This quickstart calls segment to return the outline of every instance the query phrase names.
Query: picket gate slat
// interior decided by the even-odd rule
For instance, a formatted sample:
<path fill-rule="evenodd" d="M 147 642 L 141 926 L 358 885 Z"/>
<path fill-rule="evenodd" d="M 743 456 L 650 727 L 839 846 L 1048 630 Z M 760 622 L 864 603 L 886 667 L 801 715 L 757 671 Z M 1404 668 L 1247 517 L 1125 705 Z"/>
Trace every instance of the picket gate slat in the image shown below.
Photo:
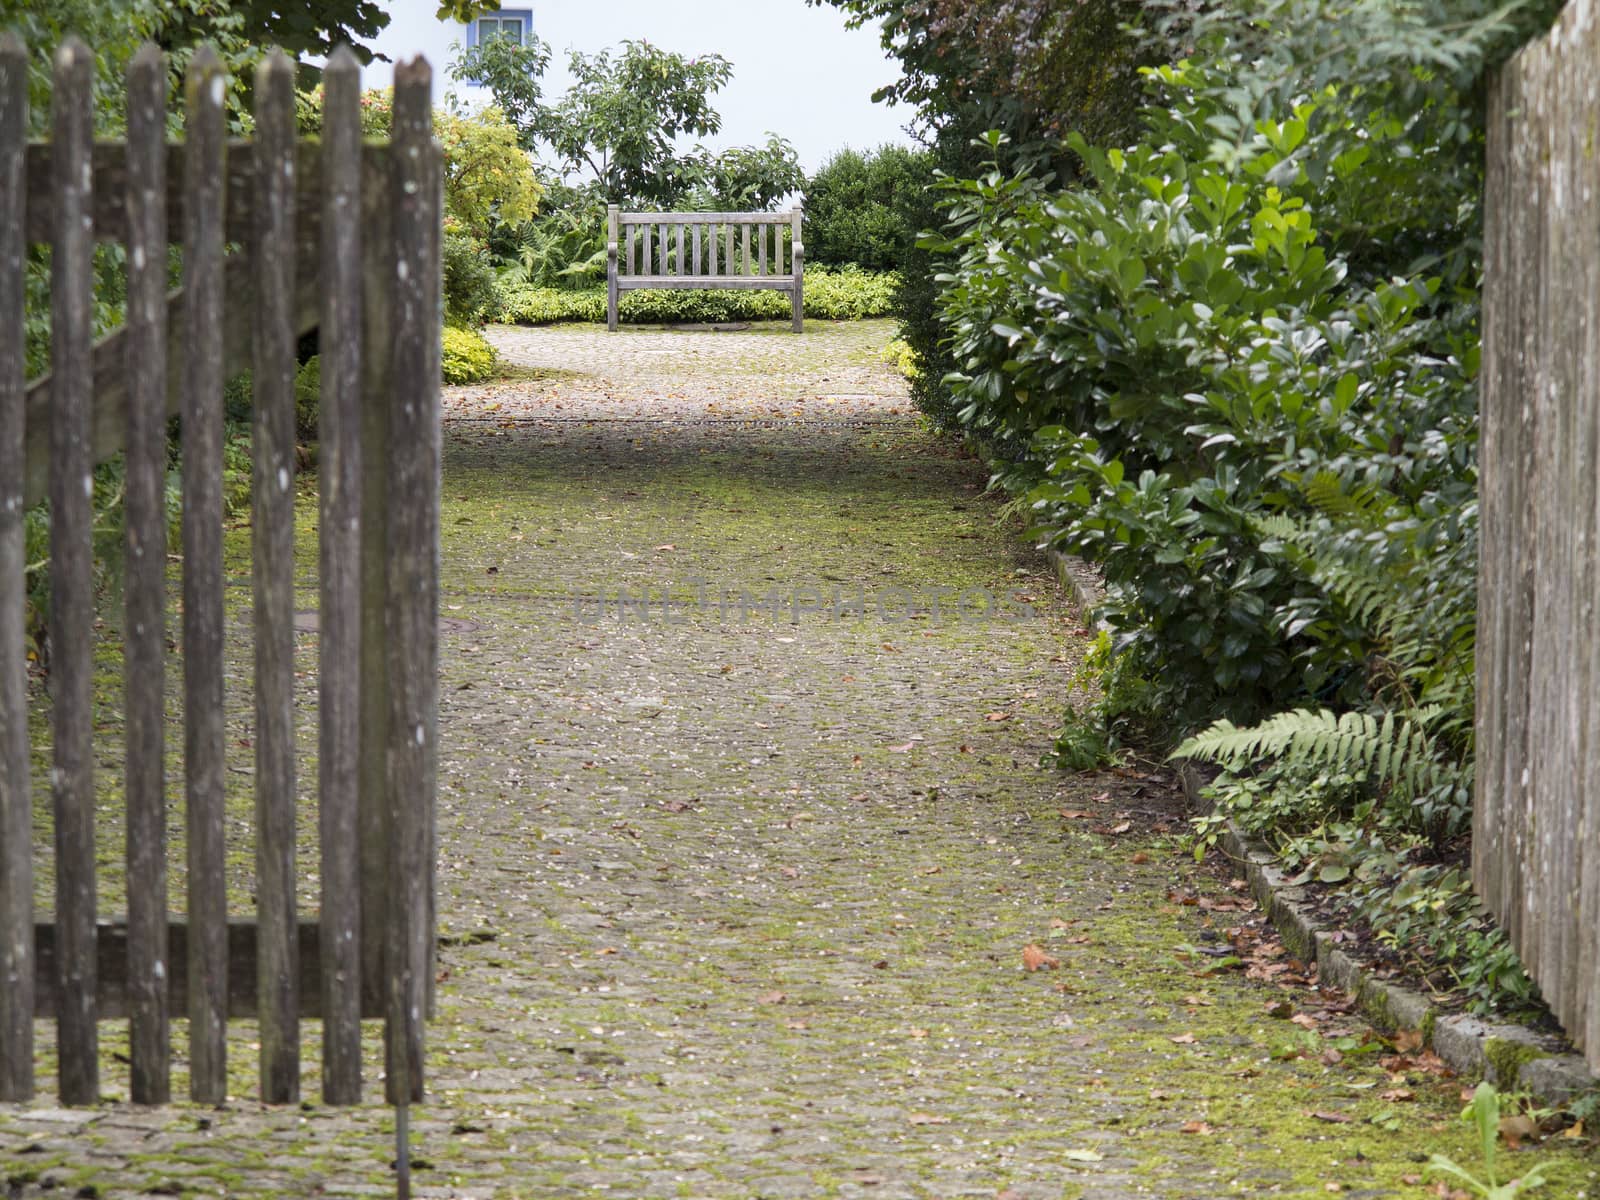
<path fill-rule="evenodd" d="M 439 250 L 442 221 L 442 169 L 432 137 L 431 71 L 424 61 L 398 66 L 395 78 L 393 212 L 394 275 L 391 458 L 387 544 L 388 585 L 390 870 L 387 953 L 389 957 L 388 1081 L 390 1102 L 402 1106 L 423 1096 L 423 1021 L 431 996 L 433 829 L 431 796 L 437 772 L 438 713 L 435 683 L 438 659 L 438 496 L 441 453 L 438 386 L 439 342 L 428 334 L 436 318 Z"/>
<path fill-rule="evenodd" d="M 253 246 L 257 275 L 252 415 L 252 592 L 254 600 L 256 868 L 261 1097 L 268 1104 L 295 1103 L 299 1097 L 299 1032 L 295 886 L 296 798 L 294 699 L 294 602 L 295 404 L 294 253 L 295 161 L 294 66 L 276 50 L 262 61 L 255 74 L 257 188 Z"/>
<path fill-rule="evenodd" d="M 25 432 L 24 255 L 26 138 L 28 122 L 28 64 L 26 47 L 13 32 L 0 33 L 0 1102 L 26 1102 L 34 1096 L 33 1038 L 35 961 L 33 899 L 31 767 L 27 715 L 24 494 Z"/>
<path fill-rule="evenodd" d="M 68 38 L 54 58 L 52 130 L 55 149 L 55 234 L 51 254 L 52 370 L 57 387 L 50 428 L 51 591 L 53 760 L 51 772 L 55 829 L 59 1002 L 57 1010 L 60 1095 L 67 1104 L 91 1104 L 98 1099 L 98 1034 L 95 1007 L 96 954 L 95 927 L 94 762 L 92 746 L 93 602 L 92 565 L 92 481 L 89 442 L 91 311 L 93 290 L 89 159 L 93 125 L 91 90 L 94 57 L 80 40 Z"/>
<path fill-rule="evenodd" d="M 167 880 L 165 734 L 167 360 L 166 61 L 155 47 L 146 45 L 136 55 L 129 67 L 127 238 L 128 286 L 126 365 L 128 389 L 125 465 L 125 666 L 128 935 L 128 990 L 130 998 L 131 1099 L 138 1104 L 165 1104 L 170 1098 L 170 1017 L 167 982 L 169 901 Z"/>
<path fill-rule="evenodd" d="M 226 1097 L 227 969 L 224 800 L 222 493 L 222 414 L 217 399 L 223 385 L 220 343 L 224 244 L 223 67 L 213 49 L 204 45 L 192 59 L 185 85 L 186 115 L 184 276 L 186 364 L 182 417 L 183 650 L 185 683 L 185 783 L 189 928 L 188 981 L 191 1098 L 198 1103 L 222 1103 Z"/>
<path fill-rule="evenodd" d="M 352 1104 L 361 1100 L 360 1021 L 361 1012 L 359 806 L 360 760 L 361 565 L 363 448 L 361 443 L 362 273 L 360 67 L 349 47 L 339 47 L 324 70 L 323 183 L 323 255 L 325 283 L 320 354 L 319 571 L 319 833 L 321 881 L 321 984 L 323 1032 L 323 1099 L 330 1104 Z"/>

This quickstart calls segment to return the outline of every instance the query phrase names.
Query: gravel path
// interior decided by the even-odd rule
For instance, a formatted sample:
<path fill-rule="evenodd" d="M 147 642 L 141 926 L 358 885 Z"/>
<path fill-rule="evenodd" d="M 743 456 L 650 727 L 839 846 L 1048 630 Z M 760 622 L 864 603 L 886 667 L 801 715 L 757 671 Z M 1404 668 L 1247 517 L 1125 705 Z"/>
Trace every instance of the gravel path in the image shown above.
<path fill-rule="evenodd" d="M 881 355 L 888 324 L 811 325 L 807 333 L 493 330 L 510 377 L 446 394 L 440 1009 L 430 1032 L 432 1102 L 414 1115 L 418 1194 L 443 1197 L 1085 1197 L 1322 1194 L 1330 1180 L 1358 1195 L 1393 1195 L 1424 1125 L 1440 1125 L 1454 1092 L 1429 1092 L 1427 1063 L 1406 1103 L 1378 1098 L 1406 1083 L 1406 1062 L 1383 1069 L 1339 999 L 1311 995 L 1225 879 L 1197 869 L 1176 840 L 1183 823 L 1168 778 L 1138 768 L 1069 777 L 1042 766 L 1087 638 L 1046 571 L 985 496 L 982 465 L 922 427 Z M 0 1108 L 0 1173 L 16 1195 L 389 1195 L 388 1112 L 319 1106 L 267 1110 L 252 1101 L 250 1027 L 236 1028 L 236 1100 L 222 1110 Z M 107 1093 L 125 1092 L 125 1066 L 107 1064 Z"/>

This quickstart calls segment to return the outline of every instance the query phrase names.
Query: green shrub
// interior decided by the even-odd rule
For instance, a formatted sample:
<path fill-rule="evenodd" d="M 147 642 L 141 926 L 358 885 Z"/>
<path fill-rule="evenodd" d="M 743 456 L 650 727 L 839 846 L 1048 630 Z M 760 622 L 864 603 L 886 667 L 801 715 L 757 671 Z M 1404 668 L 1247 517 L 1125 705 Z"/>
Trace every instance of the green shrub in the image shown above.
<path fill-rule="evenodd" d="M 495 272 L 486 253 L 474 239 L 463 234 L 447 233 L 442 241 L 442 264 L 445 320 L 454 324 L 475 326 L 498 316 L 499 300 Z"/>
<path fill-rule="evenodd" d="M 498 358 L 493 348 L 477 331 L 446 325 L 442 333 L 441 376 L 446 384 L 462 384 L 475 382 L 488 377 L 493 373 Z"/>
<path fill-rule="evenodd" d="M 618 310 L 621 321 L 632 324 L 717 323 L 788 319 L 792 313 L 791 300 L 783 293 L 751 290 L 695 290 L 645 289 L 624 293 Z M 853 320 L 892 315 L 898 278 L 893 274 L 848 268 L 806 270 L 803 306 L 807 318 L 823 320 Z M 503 290 L 500 303 L 502 319 L 512 323 L 535 325 L 574 321 L 597 322 L 606 320 L 606 294 L 604 285 L 582 289 L 560 289 L 544 287 L 513 287 Z"/>
<path fill-rule="evenodd" d="M 318 419 L 320 400 L 320 356 L 313 356 L 300 367 L 296 375 L 294 390 L 295 398 L 295 425 L 297 438 L 304 442 L 317 440 Z"/>
<path fill-rule="evenodd" d="M 920 228 L 917 217 L 924 189 L 933 182 L 932 156 L 928 152 L 887 145 L 866 154 L 847 148 L 833 155 L 809 182 L 806 191 L 805 247 L 809 259 L 820 264 L 854 264 L 872 270 L 899 270 L 905 263 Z"/>

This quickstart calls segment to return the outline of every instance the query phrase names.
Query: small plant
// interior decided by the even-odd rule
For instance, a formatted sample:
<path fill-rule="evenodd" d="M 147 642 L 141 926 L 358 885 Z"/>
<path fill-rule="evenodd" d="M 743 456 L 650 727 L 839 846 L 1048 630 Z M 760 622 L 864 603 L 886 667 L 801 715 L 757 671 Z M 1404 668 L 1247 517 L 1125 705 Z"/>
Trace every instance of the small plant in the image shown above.
<path fill-rule="evenodd" d="M 1482 1146 L 1485 1178 L 1479 1179 L 1445 1156 L 1436 1153 L 1430 1157 L 1429 1172 L 1453 1176 L 1485 1200 L 1510 1200 L 1545 1183 L 1544 1164 L 1535 1164 L 1526 1173 L 1503 1184 L 1496 1182 L 1495 1160 L 1500 1123 L 1500 1097 L 1495 1087 L 1487 1081 L 1479 1083 L 1468 1106 L 1463 1110 L 1462 1117 L 1476 1125 Z"/>
<path fill-rule="evenodd" d="M 446 326 L 442 332 L 441 376 L 446 384 L 462 384 L 475 382 L 492 375 L 496 362 L 496 355 L 492 346 L 474 330 Z"/>

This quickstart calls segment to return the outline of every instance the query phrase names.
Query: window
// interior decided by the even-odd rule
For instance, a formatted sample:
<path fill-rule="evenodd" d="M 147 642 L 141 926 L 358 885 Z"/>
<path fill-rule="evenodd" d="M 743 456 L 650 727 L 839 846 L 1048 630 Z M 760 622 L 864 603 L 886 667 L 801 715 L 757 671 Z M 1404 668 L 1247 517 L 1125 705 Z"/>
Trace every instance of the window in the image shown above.
<path fill-rule="evenodd" d="M 531 32 L 532 10 L 501 10 L 480 17 L 468 26 L 468 44 L 474 46 L 480 45 L 495 37 L 504 37 L 519 45 L 525 45 Z"/>

